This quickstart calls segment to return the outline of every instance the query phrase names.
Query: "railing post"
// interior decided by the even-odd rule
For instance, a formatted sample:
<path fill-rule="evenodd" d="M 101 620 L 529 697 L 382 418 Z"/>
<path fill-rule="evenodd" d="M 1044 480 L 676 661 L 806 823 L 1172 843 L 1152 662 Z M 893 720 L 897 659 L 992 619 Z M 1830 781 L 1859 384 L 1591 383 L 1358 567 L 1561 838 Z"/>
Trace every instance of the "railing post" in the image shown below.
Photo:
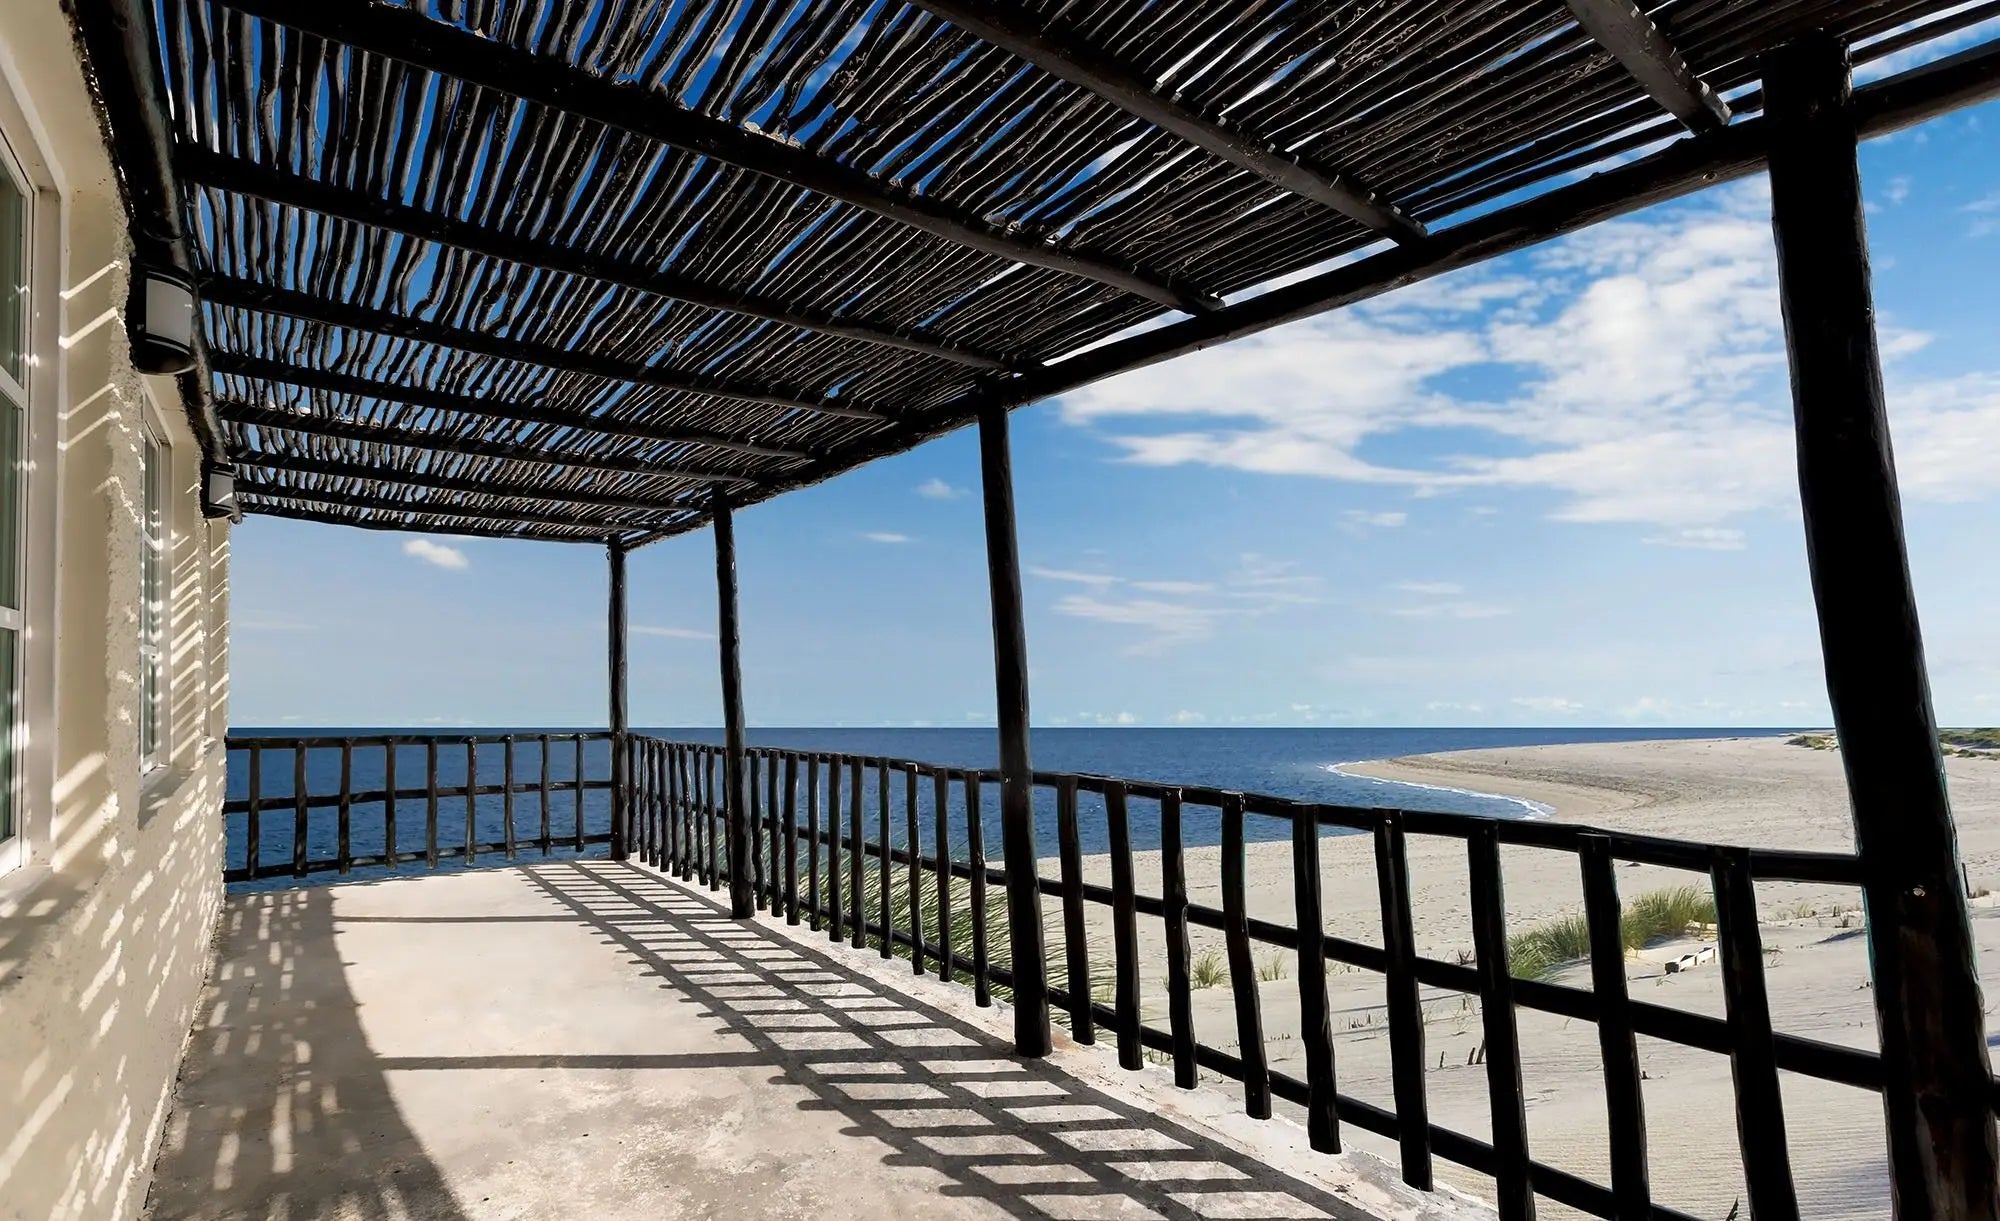
<path fill-rule="evenodd" d="M 1846 51 L 1835 39 L 1815 33 L 1779 49 L 1765 63 L 1766 114 L 1773 127 L 1769 167 L 1780 288 L 1793 388 L 1801 496 L 1830 704 L 1849 790 L 1861 867 L 1884 1076 L 1884 1099 L 1894 1209 L 1898 1217 L 1995 1218 L 2000 1181 L 1982 1001 L 1906 551 L 1878 352 Z"/>
<path fill-rule="evenodd" d="M 718 608 L 718 630 L 722 696 L 725 725 L 724 810 L 727 839 L 731 917 L 745 920 L 755 914 L 756 898 L 750 873 L 750 860 L 755 849 L 745 795 L 746 751 L 740 668 L 740 643 L 733 513 L 719 486 L 712 498 Z"/>
<path fill-rule="evenodd" d="M 979 436 L 994 645 L 999 749 L 1002 778 L 1001 811 L 1003 866 L 1007 881 L 1011 969 L 1014 992 L 1016 1051 L 1026 1057 L 1046 1056 L 1051 1049 L 1044 942 L 1037 877 L 1032 770 L 1029 745 L 1029 702 L 1025 632 L 1008 435 L 1008 416 L 1004 407 L 990 405 L 979 412 Z"/>
<path fill-rule="evenodd" d="M 609 568 L 608 624 L 609 709 L 611 792 L 610 858 L 617 861 L 626 860 L 628 853 L 626 822 L 629 799 L 629 761 L 627 757 L 627 623 L 626 600 L 626 548 L 622 539 L 614 537 L 606 544 Z"/>

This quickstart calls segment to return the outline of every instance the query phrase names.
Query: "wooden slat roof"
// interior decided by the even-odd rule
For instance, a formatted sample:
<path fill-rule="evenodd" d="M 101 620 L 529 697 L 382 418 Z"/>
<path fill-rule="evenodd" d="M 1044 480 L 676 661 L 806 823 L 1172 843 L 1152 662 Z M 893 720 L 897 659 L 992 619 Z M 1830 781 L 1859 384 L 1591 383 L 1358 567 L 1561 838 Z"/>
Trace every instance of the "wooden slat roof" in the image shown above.
<path fill-rule="evenodd" d="M 1265 296 L 1251 289 L 1375 247 L 1347 276 L 1369 292 L 1532 239 L 1481 213 L 1551 189 L 1578 169 L 1678 134 L 1669 152 L 1592 184 L 1607 207 L 1548 197 L 1549 233 L 1644 202 L 1676 165 L 1678 189 L 1756 168 L 1757 59 L 1787 39 L 1825 28 L 1869 55 L 1963 27 L 1985 10 L 1946 0 L 1667 0 L 1641 11 L 1619 0 L 531 0 L 151 0 L 189 242 L 205 306 L 208 392 L 246 511 L 378 527 L 584 541 L 644 541 L 704 525 L 712 495 L 743 504 L 832 474 L 956 426 L 982 401 L 1011 404 L 1347 299 L 1326 276 Z M 1990 95 L 1994 63 L 1961 55 L 1956 103 Z M 1153 336 L 1105 341 L 1164 315 Z"/>

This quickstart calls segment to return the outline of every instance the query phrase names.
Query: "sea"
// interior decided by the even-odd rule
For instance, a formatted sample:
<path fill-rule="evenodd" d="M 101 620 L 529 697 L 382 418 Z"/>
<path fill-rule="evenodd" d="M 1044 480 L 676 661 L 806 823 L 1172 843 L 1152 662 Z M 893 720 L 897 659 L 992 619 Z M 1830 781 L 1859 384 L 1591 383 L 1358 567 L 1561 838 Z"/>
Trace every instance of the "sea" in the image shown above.
<path fill-rule="evenodd" d="M 1549 811 L 1522 799 L 1461 789 L 1381 781 L 1342 772 L 1345 764 L 1413 754 L 1556 744 L 1783 735 L 1796 731 L 1776 728 L 1036 728 L 1030 741 L 1037 770 L 1076 772 L 1265 794 L 1320 803 L 1468 813 L 1510 819 L 1545 817 Z M 768 728 L 749 731 L 751 745 L 893 758 L 972 768 L 998 766 L 992 727 L 933 728 Z M 261 862 L 268 866 L 293 859 L 292 750 L 265 750 L 258 784 L 265 803 L 259 837 Z M 609 793 L 595 789 L 581 795 L 556 791 L 550 801 L 551 837 L 571 836 L 580 817 L 588 835 L 609 830 Z M 515 734 L 515 782 L 538 782 L 541 764 L 537 734 L 564 730 L 516 727 L 438 731 L 440 736 Z M 463 797 L 439 801 L 440 867 L 462 869 L 468 811 Z M 352 805 L 349 849 L 358 857 L 384 850 L 388 813 L 380 802 Z M 428 731 L 388 727 L 284 728 L 233 729 L 237 738 L 424 736 Z M 521 859 L 540 859 L 541 795 L 516 794 L 512 813 Z M 479 796 L 470 812 L 476 842 L 504 842 L 508 810 L 500 794 Z M 306 788 L 314 796 L 340 792 L 340 751 L 334 748 L 307 751 Z M 405 852 L 425 846 L 427 802 L 406 797 L 396 803 L 397 849 Z M 337 809 L 317 806 L 308 813 L 307 854 L 314 860 L 334 857 L 338 833 Z M 354 792 L 383 789 L 385 748 L 356 746 L 350 782 Z M 1079 800 L 1079 838 L 1086 854 L 1108 848 L 1101 801 L 1085 794 Z M 1190 847 L 1219 842 L 1219 812 L 1190 804 L 1183 816 L 1183 839 Z M 1134 800 L 1130 810 L 1133 848 L 1143 851 L 1160 846 L 1154 803 Z M 403 793 L 424 788 L 425 746 L 398 747 L 396 787 Z M 954 857 L 966 856 L 968 809 L 962 787 L 954 785 L 947 813 Z M 464 785 L 468 764 L 465 746 L 445 743 L 438 746 L 440 786 Z M 1037 847 L 1044 855 L 1056 852 L 1054 796 L 1042 789 L 1037 797 Z M 502 746 L 480 746 L 474 762 L 481 785 L 500 785 L 506 772 Z M 237 812 L 227 817 L 227 863 L 236 868 L 246 860 L 248 819 Z M 634 732 L 685 742 L 721 744 L 719 728 L 635 728 Z M 988 859 L 1000 857 L 996 795 L 989 789 L 979 806 Z M 249 753 L 233 749 L 228 760 L 228 796 L 249 795 Z M 903 780 L 892 776 L 889 836 L 899 847 L 906 841 Z M 557 742 L 549 760 L 551 780 L 559 785 L 575 776 L 575 744 Z M 584 775 L 593 780 L 609 776 L 609 746 L 595 741 L 585 745 Z M 934 814 L 929 784 L 919 787 L 920 830 L 926 853 L 934 851 Z M 1289 837 L 1288 823 L 1251 815 L 1245 826 L 1251 840 Z M 877 780 L 871 773 L 865 780 L 865 832 L 878 835 Z M 478 855 L 468 867 L 505 863 L 504 854 Z M 337 881 L 335 874 L 315 872 L 313 881 Z M 375 869 L 350 875 L 355 879 L 382 876 Z M 261 885 L 294 885 L 287 877 Z"/>

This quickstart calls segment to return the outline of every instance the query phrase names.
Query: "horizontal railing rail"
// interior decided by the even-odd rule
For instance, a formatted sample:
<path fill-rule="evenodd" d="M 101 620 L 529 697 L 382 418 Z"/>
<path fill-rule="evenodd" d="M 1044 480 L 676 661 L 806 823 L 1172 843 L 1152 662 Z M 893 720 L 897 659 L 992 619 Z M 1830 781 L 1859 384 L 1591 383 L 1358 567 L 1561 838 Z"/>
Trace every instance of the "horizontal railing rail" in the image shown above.
<path fill-rule="evenodd" d="M 417 862 L 429 868 L 473 866 L 480 858 L 514 860 L 525 846 L 545 856 L 580 852 L 611 841 L 609 732 L 571 733 L 328 736 L 232 735 L 226 739 L 230 793 L 222 805 L 227 833 L 224 881 L 231 883 L 394 868 Z M 517 822 L 517 796 L 532 798 L 536 820 L 524 835 Z M 403 814 L 421 812 L 421 826 L 414 828 L 401 821 Z M 399 773 L 422 780 L 418 786 L 397 783 Z M 592 792 L 606 796 L 602 810 L 586 798 Z M 560 794 L 569 796 L 569 811 L 555 809 Z M 518 765 L 525 754 L 531 767 L 524 774 Z"/>
<path fill-rule="evenodd" d="M 1877 1092 L 1884 1087 L 1879 1053 L 1772 1030 L 1753 887 L 1758 881 L 1861 885 L 1859 861 L 1850 854 L 1732 847 L 1555 822 L 1337 805 L 1093 775 L 1038 771 L 1033 784 L 1055 806 L 1056 873 L 1036 872 L 1053 943 L 1048 997 L 1081 1043 L 1109 1034 L 1125 1067 L 1139 1069 L 1149 1053 L 1172 1065 L 1177 1084 L 1192 1088 L 1205 1070 L 1239 1084 L 1248 1114 L 1268 1118 L 1273 1098 L 1303 1108 L 1313 1148 L 1337 1152 L 1343 1123 L 1397 1142 L 1405 1180 L 1428 1189 L 1436 1157 L 1493 1177 L 1502 1217 L 1531 1217 L 1535 1195 L 1601 1217 L 1687 1218 L 1650 1196 L 1637 1038 L 1645 1037 L 1731 1057 L 1745 1176 L 1753 1215 L 1797 1215 L 1778 1086 L 1780 1071 Z M 981 810 L 996 811 L 1000 772 L 860 754 L 749 748 L 742 799 L 756 845 L 749 867 L 759 907 L 885 957 L 906 953 L 916 973 L 970 979 L 980 1005 L 1014 982 L 1006 957 L 1006 870 L 986 862 Z M 1616 868 L 1620 861 L 1698 872 L 1712 889 L 1726 1013 L 1719 1017 L 1632 998 L 1626 985 Z M 632 736 L 631 852 L 678 877 L 719 891 L 728 879 L 723 746 Z M 1613 1181 L 1603 1184 L 1530 1157 L 1516 1012 L 1525 1010 L 1591 1023 L 1598 1027 Z M 1590 933 L 1589 986 L 1510 973 L 1501 848 L 1551 849 L 1576 856 Z M 1431 1121 L 1426 1090 L 1422 987 L 1478 999 L 1493 1133 L 1486 1140 Z M 1327 976 L 1314 963 L 1341 964 L 1383 976 L 1394 1104 L 1385 1108 L 1337 1089 Z M 1465 844 L 1475 950 L 1469 961 L 1448 962 L 1416 952 L 1405 843 L 1408 836 L 1455 838 Z M 1326 933 L 1319 891 L 1319 839 L 1329 829 L 1373 835 L 1383 934 L 1380 946 Z M 1303 1076 L 1269 1065 L 1252 948 L 1261 945 L 1299 954 L 1300 1029 L 1306 1064 Z M 1289 823 L 1294 869 L 1294 924 L 1249 915 L 1245 899 L 1245 818 Z M 1235 1009 L 1234 1051 L 1198 1036 L 1191 997 L 1189 929 L 1222 933 Z M 1221 829 L 1220 906 L 1191 901 L 1182 827 L 1191 806 L 1216 813 Z M 1143 1019 L 1138 921 L 1145 917 L 1165 933 L 1167 1024 Z M 1139 893 L 1134 880 L 1131 802 L 1154 802 L 1160 834 L 1160 893 Z M 1084 878 L 1079 793 L 1099 798 L 1110 884 Z M 1111 910 L 1109 989 L 1093 973 L 1088 904 Z"/>

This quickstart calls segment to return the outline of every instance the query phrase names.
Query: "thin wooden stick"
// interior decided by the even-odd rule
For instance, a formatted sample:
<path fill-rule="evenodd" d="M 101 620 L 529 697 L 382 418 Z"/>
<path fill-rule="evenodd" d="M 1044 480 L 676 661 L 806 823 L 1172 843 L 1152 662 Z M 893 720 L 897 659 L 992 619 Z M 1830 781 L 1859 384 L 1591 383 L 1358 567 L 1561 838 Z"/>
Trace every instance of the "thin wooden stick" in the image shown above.
<path fill-rule="evenodd" d="M 1095 1044 L 1095 1036 L 1088 940 L 1083 893 L 1082 864 L 1077 806 L 1077 783 L 1075 778 L 1066 776 L 1057 784 L 1057 812 L 1061 886 L 1069 1008 L 1073 1038 L 1081 1044 Z"/>
<path fill-rule="evenodd" d="M 1254 1118 L 1267 1119 L 1271 1116 L 1271 1091 L 1263 1035 L 1256 972 L 1248 931 L 1245 829 L 1242 794 L 1225 793 L 1221 810 L 1220 870 L 1225 940 L 1228 955 L 1245 1095 L 1245 1113 Z"/>
<path fill-rule="evenodd" d="M 1324 922 L 1321 887 L 1320 829 L 1316 818 L 1309 811 L 1292 819 L 1295 916 L 1297 923 L 1297 968 L 1301 1034 L 1305 1053 L 1309 1097 L 1305 1108 L 1310 1147 L 1321 1153 L 1339 1153 L 1341 1148 L 1337 1101 L 1336 1069 L 1323 942 Z"/>
<path fill-rule="evenodd" d="M 1200 1084 L 1192 1006 L 1191 955 L 1187 916 L 1189 904 L 1182 825 L 1182 800 L 1179 790 L 1168 789 L 1160 797 L 1164 937 L 1167 963 L 1171 1043 L 1176 1086 L 1190 1090 Z"/>
<path fill-rule="evenodd" d="M 340 758 L 340 784 L 337 820 L 337 871 L 344 876 L 350 872 L 352 859 L 351 846 L 352 762 L 353 741 L 349 739 L 342 742 Z"/>
<path fill-rule="evenodd" d="M 1144 1061 L 1141 1040 L 1141 982 L 1132 853 L 1126 790 L 1122 784 L 1108 784 L 1104 794 L 1107 819 L 1113 899 L 1116 1036 L 1120 1065 L 1129 1070 L 1142 1069 Z"/>
<path fill-rule="evenodd" d="M 397 867 L 399 857 L 397 820 L 396 745 L 385 740 L 384 745 L 384 825 L 385 863 L 392 870 Z"/>
<path fill-rule="evenodd" d="M 1415 954 L 1403 828 L 1399 814 L 1390 811 L 1375 824 L 1375 849 L 1387 964 L 1387 1006 L 1390 1029 L 1393 1092 L 1404 1181 L 1423 1191 L 1432 1189 L 1431 1143 L 1425 1084 L 1425 1040 Z"/>

